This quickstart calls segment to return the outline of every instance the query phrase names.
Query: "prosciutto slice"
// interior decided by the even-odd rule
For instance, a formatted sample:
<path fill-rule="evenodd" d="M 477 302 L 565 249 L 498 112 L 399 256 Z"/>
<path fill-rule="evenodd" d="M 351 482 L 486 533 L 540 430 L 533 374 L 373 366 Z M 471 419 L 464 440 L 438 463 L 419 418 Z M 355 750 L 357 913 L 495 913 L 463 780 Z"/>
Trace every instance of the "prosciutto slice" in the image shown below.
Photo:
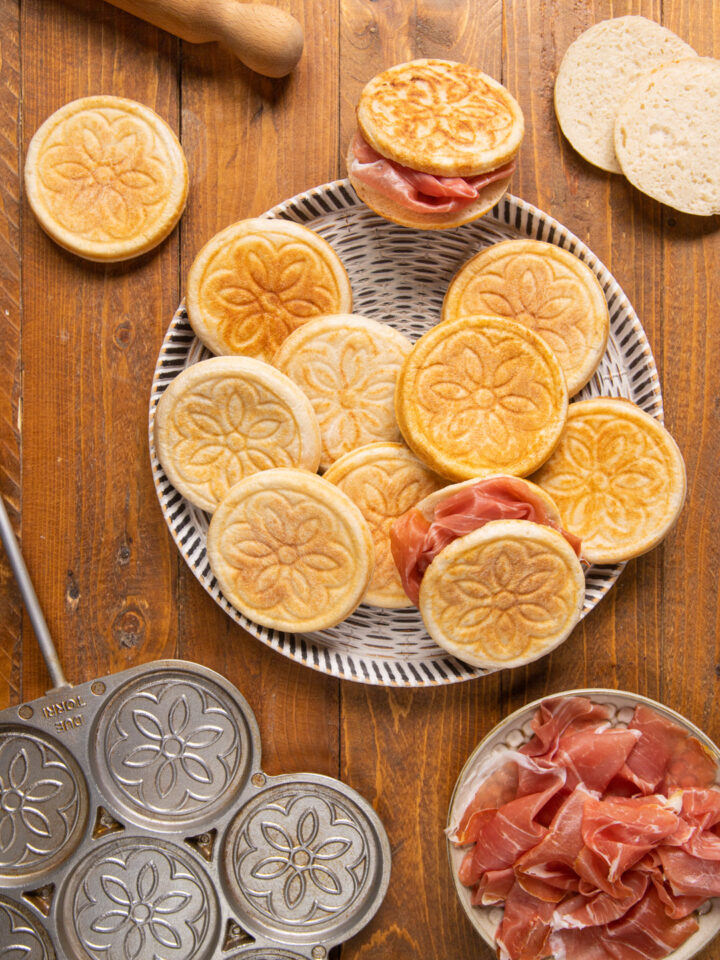
<path fill-rule="evenodd" d="M 505 914 L 495 936 L 502 960 L 608 960 L 660 960 L 682 944 L 698 927 L 695 911 L 710 897 L 720 896 L 720 789 L 714 781 L 717 771 L 708 752 L 686 730 L 647 707 L 638 707 L 628 728 L 610 725 L 608 709 L 581 697 L 545 700 L 532 719 L 533 737 L 519 750 L 503 752 L 489 767 L 477 767 L 476 791 L 454 836 L 473 837 L 461 867 L 460 880 L 473 888 L 472 902 L 477 905 L 502 905 Z"/>
<path fill-rule="evenodd" d="M 390 535 L 391 550 L 406 593 L 413 603 L 417 606 L 422 577 L 435 556 L 451 542 L 493 520 L 506 519 L 524 519 L 550 526 L 562 533 L 579 556 L 580 540 L 565 531 L 548 516 L 544 501 L 525 483 L 518 478 L 502 476 L 478 481 L 449 495 L 436 505 L 432 521 L 428 521 L 419 509 L 413 508 L 397 519 L 391 528 Z"/>
<path fill-rule="evenodd" d="M 474 202 L 482 189 L 496 181 L 509 177 L 515 169 L 515 159 L 495 170 L 470 177 L 445 177 L 421 172 L 387 159 L 372 148 L 358 131 L 353 140 L 351 149 L 352 155 L 349 169 L 350 175 L 406 209 L 421 213 L 454 213 L 460 211 Z"/>

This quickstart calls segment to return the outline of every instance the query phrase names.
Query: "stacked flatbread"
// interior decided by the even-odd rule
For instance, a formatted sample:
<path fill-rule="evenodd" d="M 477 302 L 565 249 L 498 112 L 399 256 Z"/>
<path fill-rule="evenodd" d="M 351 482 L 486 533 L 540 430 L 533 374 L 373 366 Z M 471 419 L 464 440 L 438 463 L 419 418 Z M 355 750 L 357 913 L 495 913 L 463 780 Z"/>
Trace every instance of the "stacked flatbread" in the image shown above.
<path fill-rule="evenodd" d="M 706 216 L 720 211 L 720 61 L 698 57 L 694 49 L 666 28 L 641 16 L 626 16 L 600 22 L 579 36 L 566 51 L 555 83 L 555 109 L 562 131 L 578 152 L 595 165 L 612 172 L 621 172 L 639 189 L 659 201 L 687 213 Z"/>

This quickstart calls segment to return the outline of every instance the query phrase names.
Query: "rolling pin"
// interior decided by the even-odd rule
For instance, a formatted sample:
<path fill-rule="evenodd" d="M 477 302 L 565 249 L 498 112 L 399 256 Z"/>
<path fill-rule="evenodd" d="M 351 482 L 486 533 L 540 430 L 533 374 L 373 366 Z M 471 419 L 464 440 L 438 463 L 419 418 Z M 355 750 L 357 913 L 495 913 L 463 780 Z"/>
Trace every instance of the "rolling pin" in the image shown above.
<path fill-rule="evenodd" d="M 115 6 L 192 43 L 200 43 L 218 41 L 240 59 L 246 66 L 263 75 L 276 78 L 286 76 L 294 67 L 302 54 L 304 39 L 302 27 L 294 17 L 279 8 L 265 4 L 245 3 L 240 0 L 108 0 Z"/>

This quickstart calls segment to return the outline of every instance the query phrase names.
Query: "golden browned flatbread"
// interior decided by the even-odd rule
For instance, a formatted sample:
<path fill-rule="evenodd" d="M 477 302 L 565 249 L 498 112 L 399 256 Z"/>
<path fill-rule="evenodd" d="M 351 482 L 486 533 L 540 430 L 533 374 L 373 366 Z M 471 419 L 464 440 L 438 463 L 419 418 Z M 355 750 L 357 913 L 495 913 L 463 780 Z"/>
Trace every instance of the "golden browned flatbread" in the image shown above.
<path fill-rule="evenodd" d="M 445 484 L 444 480 L 417 460 L 402 443 L 372 443 L 346 454 L 334 463 L 324 475 L 325 479 L 339 487 L 359 508 L 369 525 L 375 548 L 375 570 L 363 602 L 386 608 L 402 608 L 412 605 L 405 592 L 390 549 L 390 529 L 394 521 L 424 497 Z"/>
<path fill-rule="evenodd" d="M 471 316 L 440 322 L 417 341 L 401 369 L 396 390 L 396 416 L 404 438 L 415 454 L 439 474 L 457 480 L 498 473 L 522 476 L 533 471 L 547 459 L 559 439 L 567 413 L 567 390 L 560 363 L 542 338 L 517 322 L 491 316 Z"/>
<path fill-rule="evenodd" d="M 275 356 L 272 363 L 295 382 L 310 400 L 320 426 L 322 441 L 321 468 L 325 469 L 342 455 L 368 443 L 400 440 L 400 432 L 395 418 L 394 403 L 395 384 L 400 366 L 412 347 L 409 339 L 387 324 L 352 314 L 317 318 L 303 325 L 286 339 Z"/>
<path fill-rule="evenodd" d="M 557 503 L 565 527 L 582 538 L 584 558 L 594 563 L 615 563 L 637 556 L 653 548 L 666 536 L 676 521 L 685 500 L 686 482 L 684 460 L 675 442 L 664 426 L 626 399 L 598 398 L 570 404 L 567 423 L 555 452 L 533 478 Z"/>
<path fill-rule="evenodd" d="M 318 468 L 321 450 L 319 427 L 309 401 L 296 385 L 272 366 L 248 357 L 215 357 L 195 364 L 180 373 L 161 396 L 157 407 L 154 428 L 157 455 L 170 481 L 189 501 L 210 513 L 238 481 L 259 471 L 282 466 L 304 468 L 314 473 Z"/>
<path fill-rule="evenodd" d="M 443 304 L 443 320 L 476 314 L 496 314 L 523 323 L 544 339 L 556 355 L 565 375 L 570 397 L 578 392 L 590 379 L 605 351 L 609 330 L 609 316 L 605 295 L 594 273 L 577 257 L 553 244 L 528 239 L 506 240 L 479 252 L 460 269 L 451 282 Z"/>
<path fill-rule="evenodd" d="M 511 160 L 519 148 L 524 132 L 523 114 L 517 102 L 503 85 L 472 66 L 439 59 L 421 59 L 393 66 L 370 80 L 361 93 L 357 111 L 359 127 L 365 140 L 383 156 L 418 171 L 447 176 L 469 176 L 498 168 Z"/>
<path fill-rule="evenodd" d="M 188 190 L 188 171 L 182 147 L 167 123 L 149 108 L 132 100 L 110 96 L 95 96 L 72 101 L 51 115 L 35 133 L 28 149 L 25 167 L 25 182 L 29 203 L 44 230 L 62 247 L 89 260 L 118 261 L 140 255 L 158 245 L 173 229 L 184 209 Z"/>
<path fill-rule="evenodd" d="M 201 250 L 189 270 L 186 302 L 189 320 L 198 338 L 215 354 L 241 354 L 270 362 L 287 336 L 310 319 L 323 315 L 350 311 L 352 303 L 350 283 L 342 263 L 332 248 L 323 238 L 299 224 L 281 219 L 255 218 L 234 223 L 216 235 Z"/>
<path fill-rule="evenodd" d="M 306 632 L 325 629 L 345 619 L 360 603 L 371 578 L 374 561 L 372 536 L 362 514 L 347 496 L 326 480 L 303 470 L 280 468 L 260 472 L 234 486 L 216 509 L 208 529 L 207 548 L 209 563 L 226 599 L 254 622 L 283 631 Z"/>
<path fill-rule="evenodd" d="M 420 611 L 429 633 L 438 644 L 460 659 L 481 668 L 492 669 L 516 667 L 545 655 L 567 638 L 580 617 L 585 593 L 585 582 L 581 565 L 574 551 L 561 534 L 551 528 L 523 520 L 498 520 L 455 540 L 436 556 L 425 573 L 420 588 Z"/>

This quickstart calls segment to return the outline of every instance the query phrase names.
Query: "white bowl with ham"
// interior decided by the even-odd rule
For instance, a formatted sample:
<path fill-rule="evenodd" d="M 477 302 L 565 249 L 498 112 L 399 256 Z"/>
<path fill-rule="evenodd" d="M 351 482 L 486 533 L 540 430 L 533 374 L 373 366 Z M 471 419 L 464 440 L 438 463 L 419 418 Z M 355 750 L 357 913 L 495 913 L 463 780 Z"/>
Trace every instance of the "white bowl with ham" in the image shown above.
<path fill-rule="evenodd" d="M 481 741 L 462 769 L 451 799 L 447 828 L 450 865 L 460 902 L 476 930 L 503 960 L 639 960 L 644 957 L 690 960 L 720 931 L 720 750 L 703 732 L 673 710 L 638 694 L 597 688 L 565 692 L 531 703 L 506 718 Z"/>

